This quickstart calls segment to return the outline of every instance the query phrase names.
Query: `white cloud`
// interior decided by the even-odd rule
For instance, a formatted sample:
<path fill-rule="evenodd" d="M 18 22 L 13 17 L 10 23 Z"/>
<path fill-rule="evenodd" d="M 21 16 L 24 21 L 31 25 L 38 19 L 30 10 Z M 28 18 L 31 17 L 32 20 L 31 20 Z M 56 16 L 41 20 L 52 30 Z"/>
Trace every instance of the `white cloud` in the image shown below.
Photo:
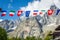
<path fill-rule="evenodd" d="M 60 0 L 53 0 L 55 5 L 59 8 L 60 8 Z"/>
<path fill-rule="evenodd" d="M 30 16 L 32 15 L 34 9 L 35 10 L 40 10 L 38 11 L 42 10 L 46 10 L 46 11 L 51 8 L 50 7 L 53 3 L 53 2 L 52 0 L 43 0 L 39 1 L 33 1 L 32 3 L 30 2 L 29 1 L 28 6 L 20 8 L 25 11 L 28 10 L 30 10 L 31 11 Z"/>

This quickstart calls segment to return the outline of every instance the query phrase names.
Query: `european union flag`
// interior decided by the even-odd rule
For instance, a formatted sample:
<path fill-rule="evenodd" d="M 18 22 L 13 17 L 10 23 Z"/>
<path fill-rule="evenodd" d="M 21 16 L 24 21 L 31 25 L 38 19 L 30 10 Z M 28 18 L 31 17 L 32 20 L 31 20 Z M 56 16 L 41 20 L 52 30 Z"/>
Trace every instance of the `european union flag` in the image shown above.
<path fill-rule="evenodd" d="M 26 12 L 25 16 L 28 17 L 29 17 L 30 11 L 26 11 Z"/>
<path fill-rule="evenodd" d="M 58 9 L 56 14 L 57 16 L 60 11 L 60 9 Z"/>

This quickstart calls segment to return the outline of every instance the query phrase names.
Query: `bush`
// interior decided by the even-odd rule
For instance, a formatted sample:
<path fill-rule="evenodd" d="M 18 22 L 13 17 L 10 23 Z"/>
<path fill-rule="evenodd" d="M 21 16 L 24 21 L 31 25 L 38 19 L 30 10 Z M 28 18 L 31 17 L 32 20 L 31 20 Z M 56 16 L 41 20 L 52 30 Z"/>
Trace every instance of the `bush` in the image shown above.
<path fill-rule="evenodd" d="M 12 38 L 7 39 L 9 40 L 21 40 L 23 39 L 19 38 L 12 37 Z"/>
<path fill-rule="evenodd" d="M 8 38 L 7 39 L 7 34 L 6 30 L 0 27 L 0 40 L 43 40 L 39 37 L 37 37 L 37 38 L 33 36 L 34 37 L 29 37 L 29 36 L 24 39 L 25 38 L 16 38 L 18 37 L 14 38 L 16 37 Z M 52 32 L 49 32 L 47 36 L 46 36 L 44 40 L 50 40 L 54 37 L 52 35 L 48 35 Z"/>
<path fill-rule="evenodd" d="M 30 36 L 26 37 L 26 39 L 24 40 L 35 40 L 37 39 L 33 36 L 34 37 L 28 37 Z"/>
<path fill-rule="evenodd" d="M 6 30 L 0 27 L 0 40 L 7 40 L 7 34 Z"/>
<path fill-rule="evenodd" d="M 37 40 L 42 40 L 42 38 L 38 37 Z"/>
<path fill-rule="evenodd" d="M 53 39 L 53 36 L 49 34 L 53 33 L 50 31 L 47 36 L 46 36 L 44 40 L 49 40 Z"/>

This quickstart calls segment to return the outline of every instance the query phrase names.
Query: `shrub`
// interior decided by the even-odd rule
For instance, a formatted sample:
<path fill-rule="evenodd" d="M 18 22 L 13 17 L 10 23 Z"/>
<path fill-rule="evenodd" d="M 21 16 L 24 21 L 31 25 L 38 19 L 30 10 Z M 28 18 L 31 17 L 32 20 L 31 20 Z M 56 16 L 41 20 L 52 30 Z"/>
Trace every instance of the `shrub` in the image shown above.
<path fill-rule="evenodd" d="M 6 30 L 0 27 L 0 40 L 7 40 L 7 34 Z"/>

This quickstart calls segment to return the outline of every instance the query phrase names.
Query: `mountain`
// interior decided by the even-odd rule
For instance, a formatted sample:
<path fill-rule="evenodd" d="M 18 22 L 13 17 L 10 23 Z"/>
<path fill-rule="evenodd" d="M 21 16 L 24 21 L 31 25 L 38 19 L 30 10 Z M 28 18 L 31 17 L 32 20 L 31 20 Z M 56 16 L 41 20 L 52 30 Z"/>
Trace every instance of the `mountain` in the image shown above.
<path fill-rule="evenodd" d="M 53 31 L 58 27 L 56 26 L 60 25 L 60 17 L 59 19 L 60 15 L 60 14 L 56 15 L 57 10 L 58 8 L 54 5 L 53 5 L 49 8 L 54 10 L 54 13 L 50 16 L 47 15 L 47 11 L 44 15 L 45 16 L 40 17 L 42 16 L 38 15 L 35 17 L 23 18 L 25 19 L 20 18 L 16 20 L 4 20 L 0 21 L 0 26 L 4 28 L 4 30 L 5 28 L 10 38 L 12 36 L 13 37 L 17 37 L 15 36 L 20 37 L 24 37 L 25 38 L 27 36 L 37 36 L 35 37 L 40 36 L 41 36 L 41 33 L 46 34 L 47 34 L 47 31 Z"/>
<path fill-rule="evenodd" d="M 60 15 L 60 12 L 57 16 L 56 13 L 59 8 L 58 8 L 54 5 L 53 5 L 49 8 L 55 11 L 54 12 L 51 16 L 46 15 L 48 14 L 46 12 L 43 17 L 39 22 L 43 25 L 43 29 L 42 27 L 44 34 L 47 34 L 47 31 L 51 31 L 54 32 L 54 30 L 58 27 L 56 26 L 60 25 L 60 17 L 59 19 Z"/>
<path fill-rule="evenodd" d="M 15 27 L 15 22 L 12 20 L 4 20 L 0 22 L 0 27 L 4 28 L 7 32 L 11 32 L 11 31 L 15 30 L 16 26 Z"/>
<path fill-rule="evenodd" d="M 17 24 L 17 28 L 12 32 L 8 33 L 9 35 L 9 37 L 13 35 L 14 37 L 18 36 L 16 37 L 24 37 L 25 38 L 27 36 L 37 36 L 35 37 L 40 36 L 40 32 L 41 32 L 39 23 L 37 21 L 36 17 L 30 17 L 32 18 L 27 18 L 27 19 L 20 22 L 18 26 Z M 38 36 L 38 34 L 39 34 L 39 35 Z"/>

